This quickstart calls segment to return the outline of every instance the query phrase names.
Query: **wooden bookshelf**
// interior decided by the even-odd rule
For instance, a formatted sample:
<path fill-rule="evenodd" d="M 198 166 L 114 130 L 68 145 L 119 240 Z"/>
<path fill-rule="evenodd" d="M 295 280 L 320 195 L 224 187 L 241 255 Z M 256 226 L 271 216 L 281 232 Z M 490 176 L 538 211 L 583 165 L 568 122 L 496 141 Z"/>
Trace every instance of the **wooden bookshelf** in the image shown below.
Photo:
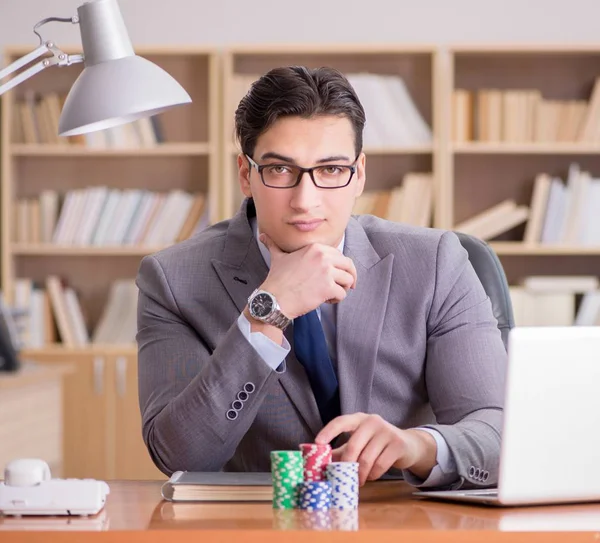
<path fill-rule="evenodd" d="M 42 190 L 51 189 L 63 194 L 72 189 L 96 186 L 124 189 L 141 189 L 165 193 L 174 189 L 205 193 L 211 213 L 210 222 L 218 221 L 221 196 L 219 178 L 219 57 L 216 50 L 208 48 L 137 48 L 138 54 L 156 63 L 176 78 L 192 97 L 192 104 L 173 109 L 158 116 L 165 141 L 151 146 L 95 148 L 82 144 L 45 144 L 16 142 L 14 125 L 17 103 L 30 91 L 41 94 L 52 92 L 65 94 L 82 70 L 82 65 L 44 71 L 2 96 L 2 135 L 2 289 L 10 302 L 15 277 L 30 277 L 41 283 L 47 275 L 60 271 L 77 291 L 84 307 L 88 328 L 93 329 L 100 315 L 111 281 L 121 277 L 135 278 L 140 258 L 161 248 L 154 246 L 62 246 L 51 244 L 24 244 L 14 242 L 15 202 L 21 198 L 35 198 Z M 6 54 L 8 63 L 26 53 L 27 48 L 10 48 Z M 104 274 L 99 278 L 92 270 L 98 265 Z M 74 269 L 65 265 L 65 261 L 78 261 Z"/>
<path fill-rule="evenodd" d="M 480 90 L 538 89 L 543 99 L 561 101 L 590 100 L 596 77 L 600 76 L 600 46 L 549 45 L 483 46 L 454 45 L 441 55 L 445 86 L 442 93 L 446 132 L 442 135 L 446 144 L 444 177 L 445 197 L 437 203 L 444 207 L 445 227 L 451 227 L 507 199 L 513 199 L 518 205 L 530 205 L 536 174 L 545 173 L 565 179 L 570 163 L 577 163 L 594 177 L 600 177 L 600 142 L 558 141 L 545 142 L 535 141 L 520 142 L 500 141 L 452 141 L 452 98 L 455 89 L 462 89 L 476 93 Z M 528 275 L 561 274 L 598 274 L 600 246 L 584 246 L 557 244 L 523 243 L 524 223 L 492 240 L 491 246 L 500 257 L 510 283 L 516 283 Z"/>
<path fill-rule="evenodd" d="M 42 287 L 50 274 L 63 278 L 76 290 L 88 330 L 94 330 L 106 305 L 111 284 L 118 279 L 135 279 L 142 256 L 164 248 L 156 245 L 81 246 L 46 243 L 17 243 L 15 235 L 17 200 L 37 198 L 43 190 L 55 190 L 63 199 L 66 192 L 81 188 L 105 186 L 111 189 L 138 189 L 163 193 L 178 189 L 191 193 L 204 192 L 210 211 L 210 223 L 220 220 L 219 137 L 219 55 L 211 48 L 136 48 L 138 54 L 156 63 L 177 79 L 192 97 L 192 104 L 170 110 L 158 116 L 162 134 L 161 142 L 149 146 L 97 148 L 77 143 L 24 143 L 15 130 L 16 105 L 28 92 L 65 94 L 81 71 L 82 65 L 44 71 L 4 95 L 1 101 L 0 131 L 1 267 L 1 288 L 10 304 L 13 299 L 16 278 L 31 278 Z M 21 357 L 49 365 L 70 363 L 75 371 L 66 378 L 63 397 L 64 413 L 64 476 L 109 479 L 165 479 L 153 465 L 141 437 L 141 424 L 137 390 L 137 350 L 135 344 L 93 344 L 68 349 L 63 343 L 50 343 L 37 348 L 24 348 Z M 29 51 L 29 46 L 7 50 L 6 65 Z"/>
<path fill-rule="evenodd" d="M 236 76 L 252 75 L 259 76 L 277 66 L 302 65 L 310 67 L 328 66 L 336 68 L 346 74 L 368 72 L 372 74 L 401 76 L 415 105 L 433 132 L 432 143 L 399 146 L 365 145 L 364 149 L 368 158 L 368 172 L 367 191 L 389 189 L 402 184 L 402 177 L 409 172 L 432 172 L 436 183 L 434 194 L 438 188 L 440 127 L 438 105 L 435 99 L 440 82 L 437 77 L 435 48 L 431 46 L 393 45 L 326 45 L 322 46 L 289 44 L 275 47 L 257 46 L 234 46 L 225 51 L 223 57 L 223 93 L 222 136 L 221 140 L 224 193 L 222 212 L 223 217 L 230 217 L 236 212 L 242 199 L 242 195 L 238 185 L 236 160 L 239 150 L 234 140 L 234 112 L 239 100 L 234 91 Z"/>

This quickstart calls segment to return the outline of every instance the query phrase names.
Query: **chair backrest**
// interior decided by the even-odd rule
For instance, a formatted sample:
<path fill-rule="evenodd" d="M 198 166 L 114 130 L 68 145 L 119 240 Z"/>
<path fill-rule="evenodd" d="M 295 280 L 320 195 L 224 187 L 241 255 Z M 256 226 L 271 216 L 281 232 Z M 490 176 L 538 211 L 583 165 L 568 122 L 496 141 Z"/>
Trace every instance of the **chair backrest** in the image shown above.
<path fill-rule="evenodd" d="M 514 320 L 512 306 L 507 279 L 500 261 L 489 245 L 480 239 L 470 235 L 455 231 L 463 247 L 467 250 L 470 261 L 492 303 L 493 313 L 498 322 L 498 327 L 501 333 L 505 347 L 507 347 L 509 330 L 514 327 Z"/>

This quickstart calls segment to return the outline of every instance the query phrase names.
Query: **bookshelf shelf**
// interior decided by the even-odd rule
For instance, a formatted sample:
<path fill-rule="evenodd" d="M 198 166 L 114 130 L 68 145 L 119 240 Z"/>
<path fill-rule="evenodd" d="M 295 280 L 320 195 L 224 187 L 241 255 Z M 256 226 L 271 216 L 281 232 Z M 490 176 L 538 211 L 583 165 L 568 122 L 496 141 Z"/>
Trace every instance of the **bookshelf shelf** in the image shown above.
<path fill-rule="evenodd" d="M 535 155 L 595 155 L 600 154 L 600 144 L 568 143 L 521 143 L 517 144 L 507 143 L 468 142 L 464 143 L 456 143 L 452 144 L 452 151 L 456 154 L 466 155 L 471 154 L 478 154 Z"/>
<path fill-rule="evenodd" d="M 164 248 L 164 246 L 93 246 L 71 246 L 48 244 L 12 244 L 11 252 L 15 255 L 29 256 L 74 256 L 81 257 L 104 256 L 144 256 L 158 251 Z"/>
<path fill-rule="evenodd" d="M 502 242 L 490 242 L 491 248 L 500 256 L 515 256 L 519 255 L 526 256 L 600 256 L 600 247 L 596 246 L 543 245 L 540 244 L 534 245 L 521 242 Z"/>
<path fill-rule="evenodd" d="M 209 155 L 213 150 L 211 144 L 207 143 L 165 143 L 150 147 L 128 148 L 95 148 L 77 145 L 26 144 L 13 144 L 10 151 L 14 156 L 25 157 L 124 157 L 173 156 L 202 156 Z"/>

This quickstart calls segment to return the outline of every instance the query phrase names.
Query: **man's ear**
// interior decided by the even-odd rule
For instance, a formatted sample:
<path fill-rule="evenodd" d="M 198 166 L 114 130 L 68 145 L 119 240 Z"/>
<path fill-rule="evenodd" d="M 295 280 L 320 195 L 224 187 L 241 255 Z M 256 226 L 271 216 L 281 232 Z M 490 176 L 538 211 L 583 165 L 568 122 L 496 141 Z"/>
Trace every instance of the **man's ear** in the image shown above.
<path fill-rule="evenodd" d="M 366 157 L 364 153 L 361 153 L 356 163 L 357 167 L 356 176 L 356 190 L 355 197 L 357 198 L 363 193 L 366 179 Z"/>
<path fill-rule="evenodd" d="M 243 154 L 239 154 L 237 158 L 238 174 L 238 178 L 240 186 L 242 192 L 246 197 L 251 198 L 252 194 L 250 180 L 250 167 L 248 161 Z"/>

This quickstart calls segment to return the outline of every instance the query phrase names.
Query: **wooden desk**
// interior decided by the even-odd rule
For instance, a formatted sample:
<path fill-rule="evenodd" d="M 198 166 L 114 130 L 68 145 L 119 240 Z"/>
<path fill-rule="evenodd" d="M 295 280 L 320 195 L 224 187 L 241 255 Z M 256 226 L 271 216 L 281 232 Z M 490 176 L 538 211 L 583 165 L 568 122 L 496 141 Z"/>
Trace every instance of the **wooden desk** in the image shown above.
<path fill-rule="evenodd" d="M 246 541 L 260 543 L 269 542 L 304 543 L 361 541 L 378 543 L 437 542 L 479 542 L 492 543 L 502 541 L 544 542 L 567 541 L 600 541 L 600 504 L 503 509 L 447 504 L 411 498 L 411 487 L 399 482 L 386 483 L 362 493 L 360 506 L 355 516 L 331 514 L 320 518 L 318 514 L 299 511 L 273 511 L 269 503 L 171 503 L 160 500 L 160 482 L 110 481 L 111 492 L 104 511 L 92 518 L 0 518 L 0 539 L 3 543 L 42 542 L 46 543 L 92 541 L 136 543 L 141 542 L 218 543 Z M 562 530 L 562 533 L 542 533 L 549 529 Z M 79 530 L 98 533 L 82 534 Z M 579 531 L 569 535 L 564 531 Z"/>

